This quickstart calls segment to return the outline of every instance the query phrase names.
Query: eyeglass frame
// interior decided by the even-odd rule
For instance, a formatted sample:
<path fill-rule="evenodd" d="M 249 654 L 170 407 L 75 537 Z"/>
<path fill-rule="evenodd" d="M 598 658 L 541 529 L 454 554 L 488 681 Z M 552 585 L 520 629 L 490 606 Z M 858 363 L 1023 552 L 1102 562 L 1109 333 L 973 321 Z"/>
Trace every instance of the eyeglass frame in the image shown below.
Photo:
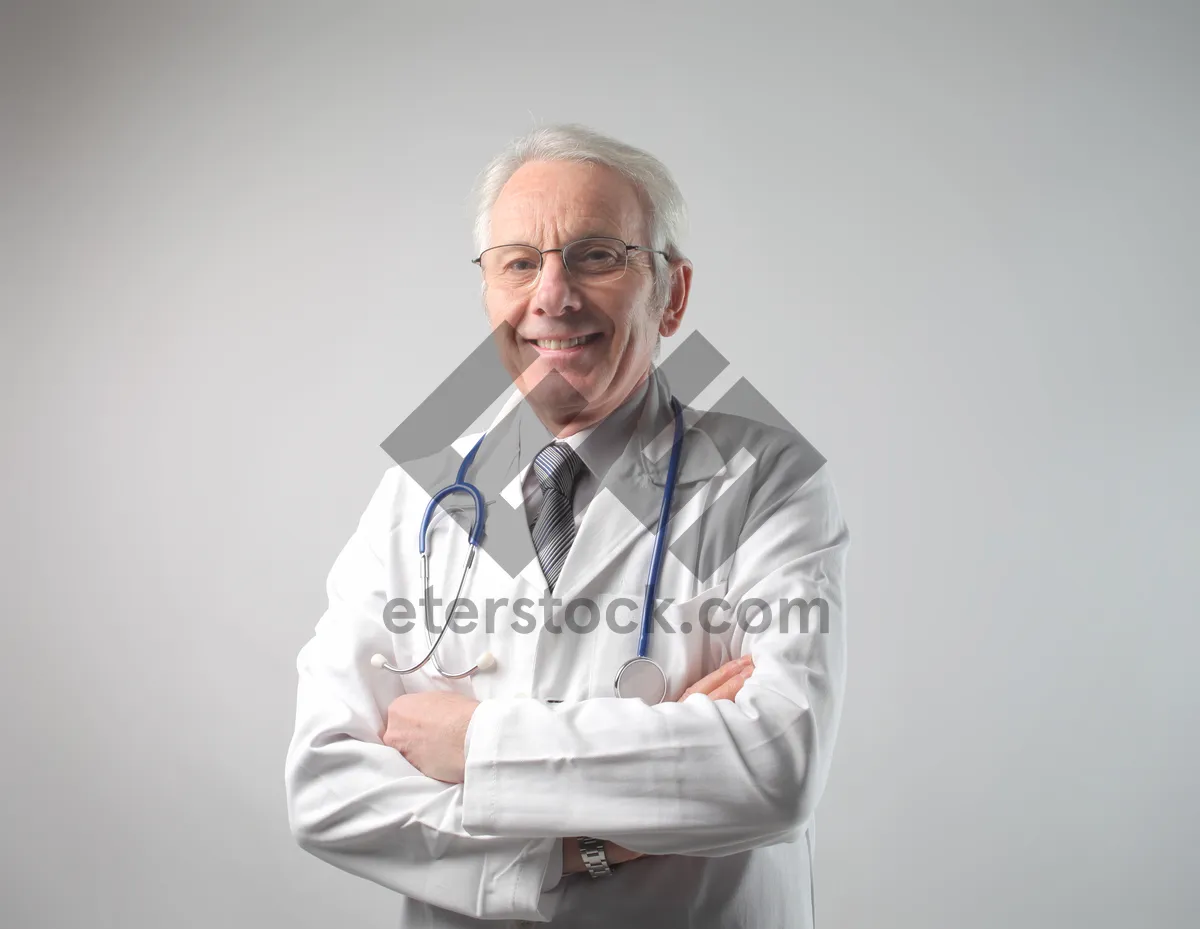
<path fill-rule="evenodd" d="M 630 244 L 615 236 L 585 236 L 568 243 L 562 247 L 543 250 L 525 243 L 508 243 L 489 247 L 480 252 L 478 257 L 471 259 L 471 263 L 479 266 L 482 272 L 482 257 L 488 251 L 500 248 L 522 247 L 534 250 L 539 253 L 539 266 L 530 284 L 538 280 L 544 267 L 544 259 L 546 254 L 557 252 L 562 256 L 565 250 L 578 243 L 596 239 L 618 242 L 625 248 L 626 265 L 622 275 L 628 270 L 629 252 L 634 251 L 660 255 L 669 260 L 670 256 L 668 252 L 643 246 Z M 564 269 L 574 280 L 587 280 L 576 276 L 566 263 L 564 255 L 563 260 Z"/>

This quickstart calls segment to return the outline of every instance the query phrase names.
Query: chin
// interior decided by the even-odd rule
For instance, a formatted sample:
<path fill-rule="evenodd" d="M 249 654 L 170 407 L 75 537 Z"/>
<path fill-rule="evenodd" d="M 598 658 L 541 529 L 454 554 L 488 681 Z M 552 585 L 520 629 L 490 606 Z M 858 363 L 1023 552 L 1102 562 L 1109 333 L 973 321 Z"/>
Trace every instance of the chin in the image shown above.
<path fill-rule="evenodd" d="M 537 406 L 558 412 L 560 418 L 566 419 L 587 407 L 595 393 L 595 379 L 590 376 L 581 377 L 577 374 L 563 372 L 553 367 L 536 364 L 526 370 L 519 385 L 522 392 Z"/>

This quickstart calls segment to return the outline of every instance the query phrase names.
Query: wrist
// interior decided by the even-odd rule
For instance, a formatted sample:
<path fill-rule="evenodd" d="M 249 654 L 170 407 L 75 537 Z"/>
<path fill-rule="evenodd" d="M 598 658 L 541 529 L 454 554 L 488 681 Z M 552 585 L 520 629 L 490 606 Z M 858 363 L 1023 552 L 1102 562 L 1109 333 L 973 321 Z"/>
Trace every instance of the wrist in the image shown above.
<path fill-rule="evenodd" d="M 469 750 L 471 730 L 471 724 L 480 703 L 476 700 L 460 723 L 462 740 L 462 744 L 464 759 Z"/>
<path fill-rule="evenodd" d="M 562 844 L 563 854 L 563 875 L 579 873 L 585 870 L 577 838 L 572 837 L 565 837 Z"/>
<path fill-rule="evenodd" d="M 584 867 L 589 876 L 594 879 L 608 877 L 614 874 L 607 854 L 612 844 L 596 838 L 581 836 L 577 840 Z"/>

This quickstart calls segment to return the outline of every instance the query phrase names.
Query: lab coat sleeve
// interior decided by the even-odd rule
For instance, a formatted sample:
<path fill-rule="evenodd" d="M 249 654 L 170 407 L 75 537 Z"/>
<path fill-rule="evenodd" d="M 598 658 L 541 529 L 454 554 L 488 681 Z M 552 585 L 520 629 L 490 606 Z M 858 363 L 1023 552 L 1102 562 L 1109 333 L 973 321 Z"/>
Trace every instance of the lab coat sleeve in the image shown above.
<path fill-rule="evenodd" d="M 551 919 L 562 891 L 555 888 L 562 873 L 562 839 L 468 834 L 462 826 L 463 788 L 426 777 L 381 739 L 389 703 L 402 692 L 401 676 L 371 667 L 370 658 L 376 652 L 390 653 L 390 634 L 384 624 L 386 552 L 394 526 L 395 497 L 408 477 L 395 467 L 388 471 L 328 577 L 328 608 L 297 658 L 298 682 L 295 728 L 285 761 L 285 785 L 290 827 L 300 847 L 339 868 L 435 906 L 482 919 L 518 918 L 542 922 Z"/>
<path fill-rule="evenodd" d="M 695 693 L 683 701 L 649 706 L 638 700 L 598 697 L 571 704 L 546 705 L 536 701 L 499 699 L 482 702 L 469 724 L 463 822 L 466 831 L 502 835 L 589 835 L 608 839 L 643 853 L 718 856 L 797 839 L 813 814 L 826 782 L 840 717 L 845 677 L 845 601 L 843 583 L 849 536 L 826 465 L 805 480 L 786 486 L 790 469 L 783 463 L 752 497 L 724 599 L 735 608 L 757 597 L 771 606 L 771 622 L 761 630 L 753 622 L 759 611 L 746 612 L 746 622 L 733 622 L 733 654 L 753 654 L 754 670 L 733 702 Z M 828 626 L 824 631 L 817 606 L 807 624 L 796 608 L 785 625 L 778 603 L 797 598 L 828 603 Z"/>

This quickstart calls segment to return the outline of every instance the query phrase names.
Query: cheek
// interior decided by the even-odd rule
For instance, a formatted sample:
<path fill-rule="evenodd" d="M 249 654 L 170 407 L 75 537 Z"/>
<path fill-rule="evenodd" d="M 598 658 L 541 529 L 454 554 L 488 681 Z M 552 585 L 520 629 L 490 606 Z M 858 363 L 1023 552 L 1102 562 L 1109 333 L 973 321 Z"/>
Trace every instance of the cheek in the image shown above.
<path fill-rule="evenodd" d="M 654 328 L 653 320 L 648 319 L 647 298 L 639 292 L 630 294 L 626 309 L 615 311 L 611 314 L 614 332 L 614 341 L 618 342 L 625 346 L 636 341 L 648 330 Z"/>
<path fill-rule="evenodd" d="M 508 330 L 504 334 L 502 344 L 516 344 L 516 332 L 522 319 L 522 310 L 519 304 L 497 300 L 491 300 L 485 303 L 485 309 L 490 328 L 494 331 L 507 324 Z"/>
<path fill-rule="evenodd" d="M 653 341 L 658 328 L 658 320 L 654 318 L 650 312 L 648 300 L 643 300 L 637 304 L 624 321 L 623 326 L 626 348 L 636 351 L 645 348 L 645 343 Z"/>
<path fill-rule="evenodd" d="M 507 321 L 511 323 L 510 315 L 506 308 L 498 304 L 494 299 L 485 303 L 485 307 L 486 315 L 493 330 L 502 323 Z"/>

